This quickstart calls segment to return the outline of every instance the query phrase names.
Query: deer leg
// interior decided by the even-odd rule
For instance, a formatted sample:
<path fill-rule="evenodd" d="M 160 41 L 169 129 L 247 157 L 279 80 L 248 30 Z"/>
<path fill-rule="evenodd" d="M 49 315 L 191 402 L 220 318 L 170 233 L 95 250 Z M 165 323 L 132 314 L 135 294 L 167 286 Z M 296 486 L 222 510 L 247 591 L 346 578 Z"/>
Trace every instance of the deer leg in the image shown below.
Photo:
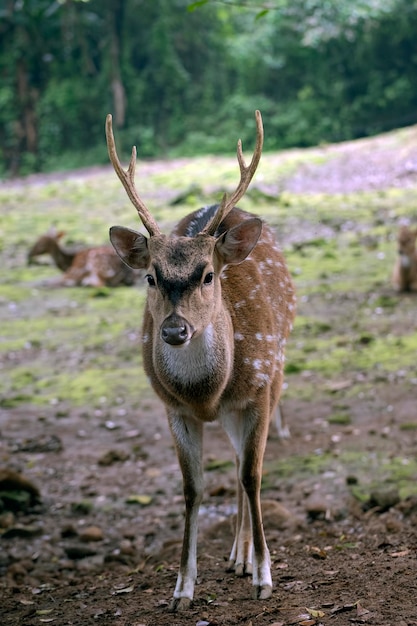
<path fill-rule="evenodd" d="M 189 608 L 194 594 L 194 587 L 197 574 L 197 542 L 198 514 L 203 495 L 202 441 L 203 431 L 203 424 L 197 421 L 183 417 L 179 414 L 172 412 L 168 415 L 171 430 L 175 444 L 178 458 L 183 477 L 183 490 L 185 502 L 185 520 L 182 551 L 178 576 L 170 608 L 171 611 L 180 611 Z"/>
<path fill-rule="evenodd" d="M 247 498 L 242 486 L 240 479 L 240 468 L 239 457 L 236 458 L 237 474 L 237 509 L 235 537 L 232 549 L 227 566 L 227 571 L 234 571 L 237 576 L 252 575 L 252 535 Z"/>
<path fill-rule="evenodd" d="M 282 403 L 279 403 L 276 408 L 275 415 L 275 423 L 279 439 L 286 439 L 290 438 L 290 431 L 285 419 Z"/>
<path fill-rule="evenodd" d="M 272 592 L 272 581 L 270 569 L 270 557 L 263 529 L 260 496 L 260 492 L 262 473 L 262 465 L 269 425 L 269 416 L 254 415 L 253 409 L 239 418 L 230 418 L 223 420 L 223 425 L 231 440 L 237 453 L 238 491 L 238 508 L 235 538 L 228 565 L 229 569 L 234 569 L 237 575 L 243 575 L 252 572 L 253 592 L 253 597 L 257 599 L 266 599 L 270 597 Z"/>
<path fill-rule="evenodd" d="M 263 529 L 260 494 L 263 454 L 265 445 L 260 452 L 258 449 L 253 458 L 253 451 L 249 445 L 241 465 L 240 479 L 245 490 L 251 525 L 253 546 L 252 565 L 252 573 L 253 595 L 254 599 L 266 599 L 270 597 L 272 593 L 272 582 L 270 566 L 270 557 Z"/>

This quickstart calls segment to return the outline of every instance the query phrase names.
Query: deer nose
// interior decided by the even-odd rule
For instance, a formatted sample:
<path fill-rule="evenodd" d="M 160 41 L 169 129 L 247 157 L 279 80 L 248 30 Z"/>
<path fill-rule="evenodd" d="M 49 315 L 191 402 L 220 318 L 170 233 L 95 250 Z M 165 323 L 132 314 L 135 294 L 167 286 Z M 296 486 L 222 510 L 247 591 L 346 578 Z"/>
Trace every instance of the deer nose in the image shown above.
<path fill-rule="evenodd" d="M 191 339 L 193 332 L 192 328 L 185 319 L 175 314 L 173 314 L 166 318 L 161 327 L 160 333 L 161 337 L 167 344 L 175 346 L 183 345 L 184 344 Z"/>

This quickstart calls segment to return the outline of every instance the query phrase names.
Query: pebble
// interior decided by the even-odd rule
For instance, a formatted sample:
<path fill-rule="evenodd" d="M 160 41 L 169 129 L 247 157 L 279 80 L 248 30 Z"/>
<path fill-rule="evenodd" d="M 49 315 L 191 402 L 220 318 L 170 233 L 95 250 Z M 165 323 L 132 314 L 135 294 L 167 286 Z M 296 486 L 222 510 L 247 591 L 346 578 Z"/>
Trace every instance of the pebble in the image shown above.
<path fill-rule="evenodd" d="M 93 542 L 102 541 L 104 536 L 103 532 L 101 528 L 97 526 L 89 526 L 82 530 L 79 534 L 79 539 L 83 542 Z"/>

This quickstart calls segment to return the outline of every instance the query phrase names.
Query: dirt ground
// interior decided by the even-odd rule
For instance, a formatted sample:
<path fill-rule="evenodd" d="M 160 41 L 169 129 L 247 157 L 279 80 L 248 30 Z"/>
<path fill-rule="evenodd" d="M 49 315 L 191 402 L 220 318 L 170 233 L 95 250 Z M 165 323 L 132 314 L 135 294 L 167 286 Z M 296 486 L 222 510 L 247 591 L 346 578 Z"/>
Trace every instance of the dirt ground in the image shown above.
<path fill-rule="evenodd" d="M 370 380 L 369 392 L 360 398 L 348 393 L 350 384 L 343 381 L 310 400 L 284 398 L 284 411 L 291 428 L 291 439 L 279 440 L 272 424 L 265 457 L 264 524 L 272 559 L 273 597 L 266 601 L 252 601 L 250 578 L 238 578 L 224 569 L 232 544 L 233 517 L 235 510 L 235 479 L 231 449 L 218 424 L 209 424 L 205 436 L 206 492 L 200 515 L 198 583 L 192 608 L 176 615 L 167 611 L 175 583 L 182 536 L 183 510 L 182 483 L 162 406 L 149 391 L 133 410 L 134 396 L 110 416 L 97 410 L 85 420 L 89 406 L 59 414 L 53 406 L 39 413 L 33 407 L 1 409 L 0 466 L 12 468 L 31 481 L 13 485 L 28 497 L 7 504 L 0 516 L 0 626 L 32 626 L 45 623 L 66 625 L 163 626 L 262 626 L 370 624 L 374 626 L 417 626 L 417 495 L 401 499 L 395 489 L 378 490 L 364 503 L 354 497 L 352 489 L 362 478 L 337 459 L 350 450 L 363 453 L 364 470 L 378 458 L 416 458 L 417 430 L 402 427 L 416 420 L 416 384 L 397 376 L 379 379 L 375 374 Z M 267 474 L 277 460 L 325 455 L 331 459 L 330 469 L 320 472 L 307 465 L 295 473 Z M 332 172 L 316 169 L 304 172 L 304 188 L 323 180 L 334 180 L 334 190 L 347 181 L 351 152 L 343 156 L 343 172 L 333 161 Z M 377 184 L 378 167 L 364 155 L 363 168 L 355 159 L 352 179 L 357 187 L 356 174 L 372 167 L 372 177 L 363 177 L 363 186 Z M 351 416 L 351 424 L 332 423 L 328 419 L 342 403 Z M 414 184 L 416 168 L 410 166 L 402 184 Z M 299 175 L 287 185 L 296 190 L 301 185 Z M 304 372 L 292 374 L 294 384 L 301 383 Z M 5 492 L 5 476 L 0 473 L 0 491 Z M 412 296 L 404 296 L 404 301 L 409 307 Z M 380 176 L 387 186 L 387 171 Z M 39 498 L 33 490 L 32 482 L 39 490 Z M 37 479 L 30 474 L 35 465 Z"/>

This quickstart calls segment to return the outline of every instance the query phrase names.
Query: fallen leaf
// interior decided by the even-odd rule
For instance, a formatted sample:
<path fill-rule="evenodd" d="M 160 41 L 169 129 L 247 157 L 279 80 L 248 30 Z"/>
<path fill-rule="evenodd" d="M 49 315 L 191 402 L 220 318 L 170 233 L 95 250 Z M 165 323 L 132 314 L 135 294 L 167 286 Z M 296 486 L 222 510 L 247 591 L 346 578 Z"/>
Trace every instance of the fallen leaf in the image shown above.
<path fill-rule="evenodd" d="M 53 612 L 53 609 L 44 609 L 42 610 L 37 610 L 36 613 L 38 615 L 47 615 Z"/>
<path fill-rule="evenodd" d="M 353 604 L 348 604 L 341 606 L 334 607 L 331 611 L 332 614 L 337 614 L 337 613 L 349 611 L 354 609 L 358 605 L 355 603 L 351 603 Z"/>
<path fill-rule="evenodd" d="M 335 392 L 343 390 L 348 388 L 353 384 L 351 380 L 342 380 L 340 381 L 336 381 L 332 382 L 327 385 L 327 389 L 332 392 Z"/>
<path fill-rule="evenodd" d="M 324 550 L 318 547 L 312 546 L 309 551 L 312 557 L 316 558 L 317 559 L 323 559 L 323 560 L 327 558 L 327 554 L 326 550 Z"/>
<path fill-rule="evenodd" d="M 358 601 L 357 606 L 357 614 L 358 616 L 362 616 L 369 613 L 369 611 L 361 606 L 361 605 Z"/>
<path fill-rule="evenodd" d="M 132 585 L 130 586 L 115 590 L 114 593 L 116 595 L 120 594 L 129 593 L 133 591 L 134 589 L 134 585 Z"/>
<path fill-rule="evenodd" d="M 141 494 L 135 495 L 134 494 L 127 497 L 126 502 L 128 504 L 139 504 L 143 506 L 149 505 L 152 501 L 152 497 L 149 495 L 143 495 Z"/>
<path fill-rule="evenodd" d="M 397 552 L 391 553 L 390 556 L 396 558 L 398 557 L 402 557 L 407 555 L 411 552 L 410 551 L 409 549 L 405 549 L 405 550 Z"/>
<path fill-rule="evenodd" d="M 320 610 L 312 609 L 306 607 L 306 609 L 311 616 L 316 618 L 319 617 L 324 617 L 325 615 L 325 613 L 324 612 Z"/>
<path fill-rule="evenodd" d="M 299 614 L 292 623 L 299 622 L 310 619 L 310 614 L 308 613 L 304 614 Z"/>

